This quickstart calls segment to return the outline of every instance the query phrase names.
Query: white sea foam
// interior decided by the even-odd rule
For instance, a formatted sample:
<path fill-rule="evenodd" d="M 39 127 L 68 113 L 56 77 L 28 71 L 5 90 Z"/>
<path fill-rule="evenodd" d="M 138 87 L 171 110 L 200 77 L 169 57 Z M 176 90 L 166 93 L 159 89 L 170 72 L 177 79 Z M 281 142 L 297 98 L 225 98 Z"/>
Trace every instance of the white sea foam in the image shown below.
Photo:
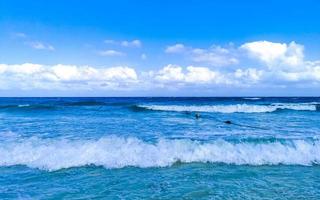
<path fill-rule="evenodd" d="M 18 107 L 29 107 L 31 105 L 27 104 L 22 104 L 18 105 Z"/>
<path fill-rule="evenodd" d="M 251 100 L 258 100 L 262 98 L 254 97 L 247 97 L 242 99 Z"/>
<path fill-rule="evenodd" d="M 278 108 L 281 109 L 300 110 L 311 111 L 316 111 L 317 109 L 317 107 L 316 107 L 318 103 L 316 102 L 313 102 L 309 103 L 274 103 L 270 105 Z"/>
<path fill-rule="evenodd" d="M 317 109 L 315 104 L 289 104 L 291 103 L 286 104 L 282 104 L 278 103 L 280 104 L 263 105 L 243 104 L 221 105 L 140 105 L 140 107 L 147 109 L 153 110 L 164 111 L 189 112 L 209 112 L 230 113 L 234 113 L 238 112 L 243 113 L 256 113 L 273 112 L 279 109 L 299 110 L 306 111 L 316 111 L 316 108 Z"/>
<path fill-rule="evenodd" d="M 31 139 L 25 139 L 19 142 L 0 143 L 0 166 L 25 165 L 30 167 L 48 170 L 52 170 L 89 165 L 103 166 L 107 168 L 119 168 L 128 166 L 143 167 L 164 167 L 169 166 L 179 161 L 184 163 L 197 162 L 223 163 L 227 164 L 246 165 L 276 165 L 280 164 L 291 165 L 307 165 L 320 164 L 320 141 L 315 141 L 293 140 L 286 143 L 275 142 L 261 143 L 244 142 L 240 143 L 233 143 L 222 140 L 218 140 L 204 143 L 188 140 L 167 140 L 163 139 L 153 144 L 134 138 L 107 137 L 97 140 L 86 140 L 74 141 L 47 139 L 47 140 L 35 138 Z"/>

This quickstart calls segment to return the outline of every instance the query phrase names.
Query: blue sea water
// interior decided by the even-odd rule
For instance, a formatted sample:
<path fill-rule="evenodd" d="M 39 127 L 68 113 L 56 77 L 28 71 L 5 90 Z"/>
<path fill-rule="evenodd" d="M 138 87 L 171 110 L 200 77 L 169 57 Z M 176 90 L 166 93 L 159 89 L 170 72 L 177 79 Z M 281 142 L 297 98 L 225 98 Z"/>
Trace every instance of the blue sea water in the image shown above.
<path fill-rule="evenodd" d="M 304 98 L 300 97 L 280 98 L 238 98 L 0 98 L 0 199 L 320 199 L 320 98 Z"/>

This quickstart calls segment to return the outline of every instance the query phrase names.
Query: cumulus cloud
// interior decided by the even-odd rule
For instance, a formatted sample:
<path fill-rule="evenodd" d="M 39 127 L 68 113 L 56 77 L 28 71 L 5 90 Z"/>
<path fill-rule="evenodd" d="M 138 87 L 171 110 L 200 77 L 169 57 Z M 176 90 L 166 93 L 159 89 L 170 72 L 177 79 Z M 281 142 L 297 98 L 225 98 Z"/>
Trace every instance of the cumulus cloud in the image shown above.
<path fill-rule="evenodd" d="M 312 83 L 316 83 L 320 82 L 320 61 L 306 61 L 303 66 L 300 67 L 304 70 L 290 71 L 280 70 L 273 73 L 273 78 L 276 78 L 281 81 L 296 82 L 302 82 L 306 83 L 307 82 Z"/>
<path fill-rule="evenodd" d="M 158 71 L 152 74 L 154 80 L 163 83 L 170 83 L 175 82 L 193 84 L 201 84 L 220 83 L 228 81 L 226 80 L 225 80 L 222 74 L 217 71 L 214 71 L 206 67 L 202 67 L 188 66 L 184 68 L 180 66 L 171 64 L 169 64 Z"/>
<path fill-rule="evenodd" d="M 24 43 L 26 44 L 32 48 L 34 49 L 41 50 L 45 50 L 54 51 L 55 49 L 52 45 L 43 43 L 38 41 L 30 41 L 32 42 L 28 42 Z"/>
<path fill-rule="evenodd" d="M 170 64 L 169 64 L 162 69 L 157 72 L 155 76 L 155 79 L 161 81 L 170 81 L 168 82 L 175 81 L 180 81 L 184 80 L 184 74 L 182 72 L 182 68 L 179 66 L 174 65 Z"/>
<path fill-rule="evenodd" d="M 185 78 L 186 82 L 195 83 L 209 83 L 213 81 L 214 82 L 219 82 L 220 75 L 218 72 L 210 70 L 209 68 L 203 67 L 197 67 L 189 66 L 186 68 L 187 72 Z"/>
<path fill-rule="evenodd" d="M 0 64 L 0 81 L 1 85 L 0 88 L 5 89 L 15 88 L 18 89 L 63 89 L 61 90 L 70 89 L 90 89 L 107 87 L 110 89 L 119 89 L 128 87 L 128 84 L 136 83 L 138 79 L 136 72 L 133 68 L 122 66 L 106 68 L 100 68 L 88 66 L 64 65 L 60 64 L 51 66 L 47 66 L 29 63 L 18 65 L 14 65 Z"/>
<path fill-rule="evenodd" d="M 302 84 L 306 87 L 316 84 L 320 84 L 320 61 L 309 61 L 304 59 L 304 46 L 293 41 L 289 43 L 276 43 L 268 41 L 256 41 L 252 42 L 246 43 L 240 46 L 240 49 L 245 50 L 251 58 L 256 59 L 263 63 L 266 67 L 260 66 L 261 69 L 257 75 L 259 81 L 264 82 L 269 84 L 273 84 L 273 82 L 280 83 L 286 86 L 290 86 L 290 84 Z"/>
<path fill-rule="evenodd" d="M 282 67 L 293 68 L 303 64 L 304 55 L 303 52 L 304 48 L 302 45 L 298 44 L 293 41 L 289 44 L 283 43 L 277 43 L 266 41 L 254 41 L 256 42 L 251 42 L 243 44 L 240 48 L 246 50 L 251 57 L 260 61 L 266 64 L 269 68 Z"/>
<path fill-rule="evenodd" d="M 112 50 L 107 50 L 98 52 L 99 55 L 104 56 L 123 56 L 126 54 L 120 51 L 114 50 L 110 49 Z"/>

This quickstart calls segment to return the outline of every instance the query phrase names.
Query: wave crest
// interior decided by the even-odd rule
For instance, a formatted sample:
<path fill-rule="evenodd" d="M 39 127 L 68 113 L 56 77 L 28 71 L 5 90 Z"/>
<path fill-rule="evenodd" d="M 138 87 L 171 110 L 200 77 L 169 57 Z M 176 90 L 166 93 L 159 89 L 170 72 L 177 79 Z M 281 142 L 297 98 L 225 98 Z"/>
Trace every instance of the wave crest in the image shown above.
<path fill-rule="evenodd" d="M 1 143 L 0 148 L 0 166 L 25 165 L 34 168 L 49 170 L 58 170 L 64 168 L 76 167 L 90 165 L 103 166 L 107 168 L 120 168 L 128 166 L 143 167 L 166 167 L 178 162 L 188 163 L 193 162 L 201 162 L 220 163 L 242 165 L 276 165 L 280 164 L 289 165 L 311 165 L 320 163 L 320 141 L 315 141 L 295 140 L 283 142 L 276 141 L 272 142 L 257 143 L 249 142 L 234 143 L 223 140 L 217 140 L 205 143 L 197 141 L 185 140 L 171 140 L 161 139 L 156 143 L 148 143 L 135 138 L 105 137 L 98 140 L 88 140 L 74 141 L 33 138 L 18 142 Z"/>

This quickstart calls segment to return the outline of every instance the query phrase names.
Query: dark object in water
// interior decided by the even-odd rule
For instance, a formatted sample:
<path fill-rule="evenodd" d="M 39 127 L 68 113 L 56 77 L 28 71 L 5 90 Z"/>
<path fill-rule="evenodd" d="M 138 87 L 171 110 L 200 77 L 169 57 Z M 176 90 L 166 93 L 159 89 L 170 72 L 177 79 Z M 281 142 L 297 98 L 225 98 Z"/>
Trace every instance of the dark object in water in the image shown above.
<path fill-rule="evenodd" d="M 198 113 L 196 113 L 195 116 L 196 119 L 199 119 L 200 118 L 200 114 Z"/>
<path fill-rule="evenodd" d="M 189 111 L 185 111 L 184 113 L 188 115 L 193 114 Z"/>
<path fill-rule="evenodd" d="M 231 124 L 233 123 L 229 120 L 223 122 L 226 124 Z"/>

